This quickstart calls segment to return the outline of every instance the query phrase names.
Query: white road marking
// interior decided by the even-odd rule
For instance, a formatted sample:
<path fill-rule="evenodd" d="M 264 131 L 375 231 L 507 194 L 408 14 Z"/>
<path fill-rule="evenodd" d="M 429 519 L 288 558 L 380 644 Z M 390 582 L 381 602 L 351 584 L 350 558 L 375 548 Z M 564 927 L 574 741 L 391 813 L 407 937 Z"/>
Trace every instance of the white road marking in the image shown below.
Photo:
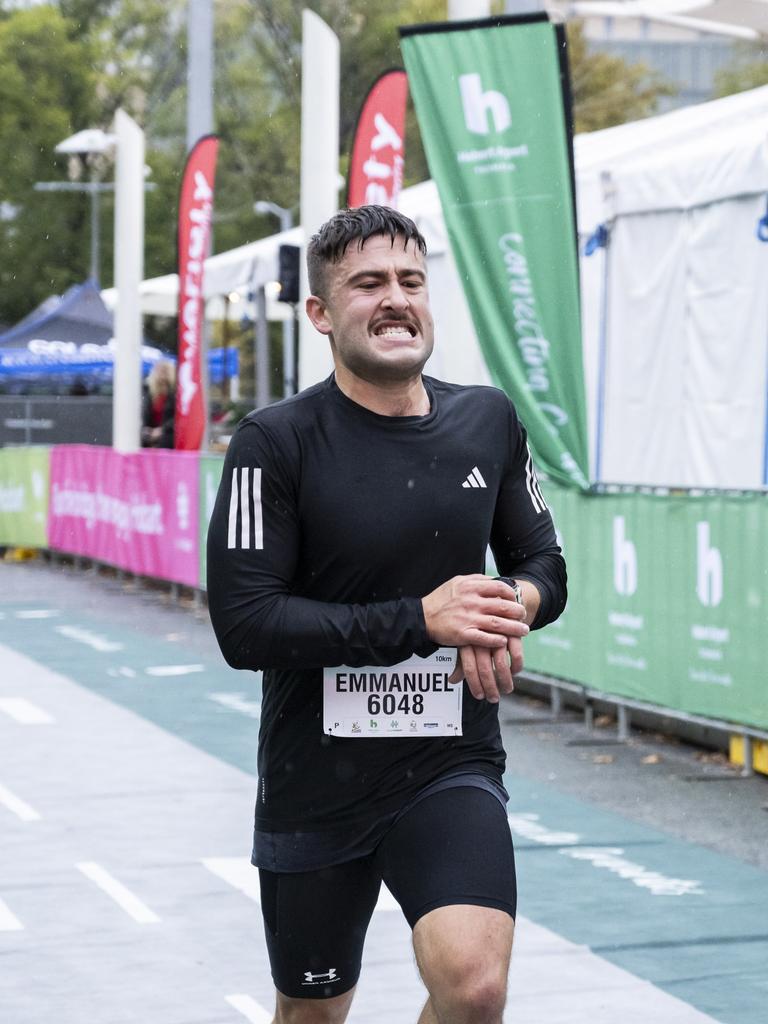
<path fill-rule="evenodd" d="M 40 820 L 41 815 L 28 804 L 0 783 L 0 803 L 4 805 L 13 813 L 23 821 L 33 821 Z"/>
<path fill-rule="evenodd" d="M 135 678 L 137 674 L 135 670 L 127 666 L 121 666 L 116 668 L 112 667 L 107 670 L 107 674 L 112 677 L 116 677 Z"/>
<path fill-rule="evenodd" d="M 583 841 L 578 833 L 552 830 L 540 823 L 538 814 L 533 813 L 508 814 L 508 821 L 513 832 L 523 837 L 546 846 L 561 847 L 558 851 L 561 855 L 590 863 L 597 868 L 607 870 L 658 896 L 704 895 L 704 891 L 697 880 L 673 878 L 651 870 L 624 857 L 625 849 L 617 847 L 594 847 L 578 846 Z"/>
<path fill-rule="evenodd" d="M 101 653 L 110 653 L 123 650 L 124 644 L 109 639 L 85 628 L 71 625 L 55 626 L 55 631 L 65 637 L 84 644 Z"/>
<path fill-rule="evenodd" d="M 201 863 L 210 871 L 260 905 L 260 889 L 258 871 L 247 858 L 237 857 L 227 857 L 223 858 L 204 858 Z M 400 910 L 399 904 L 386 886 L 382 884 L 377 904 L 374 910 L 386 912 Z"/>
<path fill-rule="evenodd" d="M 59 610 L 53 609 L 27 609 L 14 612 L 16 618 L 21 619 L 44 619 L 56 617 L 61 614 Z"/>
<path fill-rule="evenodd" d="M 234 994 L 225 997 L 227 1003 L 243 1015 L 252 1024 L 271 1024 L 273 1018 L 273 1014 L 267 1011 L 250 996 L 246 994 Z"/>
<path fill-rule="evenodd" d="M 155 677 L 164 677 L 181 676 L 205 671 L 205 666 L 201 664 L 192 664 L 190 665 L 176 665 L 152 666 L 145 669 L 146 674 Z"/>
<path fill-rule="evenodd" d="M 205 868 L 256 902 L 260 904 L 260 891 L 258 871 L 247 858 L 237 857 L 228 857 L 224 858 L 205 858 L 201 860 Z"/>
<path fill-rule="evenodd" d="M 0 931 L 14 931 L 23 930 L 24 927 L 20 921 L 11 911 L 2 899 L 0 899 Z"/>
<path fill-rule="evenodd" d="M 80 871 L 108 895 L 131 917 L 139 923 L 148 924 L 160 922 L 160 918 L 129 890 L 99 865 L 93 862 L 80 862 L 76 866 Z"/>
<path fill-rule="evenodd" d="M 272 1020 L 272 1015 L 267 1011 L 250 995 L 235 994 L 224 996 L 229 1005 L 240 1013 L 253 1024 L 271 1024 Z"/>
<path fill-rule="evenodd" d="M 24 698 L 0 698 L 0 710 L 18 722 L 26 725 L 49 724 L 54 722 L 54 718 L 41 708 Z"/>
<path fill-rule="evenodd" d="M 249 701 L 242 692 L 234 693 L 228 693 L 220 692 L 218 693 L 211 693 L 207 695 L 209 699 L 218 703 L 231 710 L 239 712 L 255 719 L 260 719 L 261 715 L 261 703 L 257 701 Z"/>
<path fill-rule="evenodd" d="M 597 867 L 611 872 L 641 888 L 648 890 L 653 896 L 705 895 L 699 881 L 666 876 L 625 858 L 623 849 L 618 847 L 601 847 L 595 848 L 583 847 L 578 849 L 562 849 L 560 853 L 574 859 L 586 861 Z"/>

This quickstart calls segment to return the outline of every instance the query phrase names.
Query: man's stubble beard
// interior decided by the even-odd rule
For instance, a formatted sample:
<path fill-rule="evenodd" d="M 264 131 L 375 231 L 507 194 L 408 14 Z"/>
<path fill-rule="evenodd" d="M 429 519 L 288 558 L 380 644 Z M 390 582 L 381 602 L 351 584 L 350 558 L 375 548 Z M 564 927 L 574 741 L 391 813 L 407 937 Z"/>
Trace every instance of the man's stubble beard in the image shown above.
<path fill-rule="evenodd" d="M 410 363 L 389 363 L 384 360 L 379 361 L 374 358 L 367 358 L 365 354 L 355 350 L 342 355 L 332 338 L 331 343 L 332 349 L 339 361 L 350 373 L 372 385 L 383 383 L 389 384 L 406 383 L 421 376 L 424 367 L 431 355 L 434 347 L 434 342 L 430 341 L 426 349 L 419 358 Z"/>

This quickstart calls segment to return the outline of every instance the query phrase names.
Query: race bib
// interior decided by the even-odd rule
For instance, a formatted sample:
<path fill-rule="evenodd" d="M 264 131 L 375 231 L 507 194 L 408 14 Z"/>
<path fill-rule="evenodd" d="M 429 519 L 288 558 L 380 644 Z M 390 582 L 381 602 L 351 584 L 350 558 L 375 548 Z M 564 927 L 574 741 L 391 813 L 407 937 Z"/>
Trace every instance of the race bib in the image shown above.
<path fill-rule="evenodd" d="M 427 658 L 415 657 L 393 666 L 353 668 L 345 666 L 324 669 L 324 732 L 329 735 L 348 737 L 377 737 L 462 735 L 462 683 L 449 684 L 448 679 L 456 663 L 456 649 L 441 648 Z"/>

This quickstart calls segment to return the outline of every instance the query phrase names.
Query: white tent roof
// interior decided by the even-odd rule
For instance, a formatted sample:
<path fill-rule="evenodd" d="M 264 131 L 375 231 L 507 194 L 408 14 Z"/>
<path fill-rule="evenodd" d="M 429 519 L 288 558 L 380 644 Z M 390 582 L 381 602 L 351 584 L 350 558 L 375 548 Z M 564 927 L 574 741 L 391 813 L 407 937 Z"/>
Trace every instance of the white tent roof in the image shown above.
<path fill-rule="evenodd" d="M 755 39 L 768 36 L 768 0 L 547 0 L 545 6 L 562 17 L 597 18 L 620 18 L 644 21 L 655 21 L 695 31 L 738 38 Z"/>
<path fill-rule="evenodd" d="M 281 244 L 301 245 L 302 232 L 299 227 L 211 256 L 205 263 L 204 292 L 208 301 L 207 314 L 211 320 L 224 317 L 224 297 L 230 294 L 229 319 L 238 320 L 245 314 L 254 315 L 248 295 L 255 286 L 266 285 L 268 318 L 274 320 L 288 319 L 291 308 L 277 300 L 279 292 L 276 282 L 278 271 L 278 249 Z M 146 315 L 173 316 L 177 313 L 178 293 L 178 275 L 174 273 L 143 281 L 140 287 L 141 310 Z M 112 311 L 117 305 L 117 294 L 114 288 L 102 290 L 102 299 Z"/>
<path fill-rule="evenodd" d="M 641 201 L 619 194 L 625 189 L 639 189 L 639 176 L 645 173 L 649 176 L 640 210 L 688 207 L 742 193 L 747 182 L 749 190 L 766 188 L 766 139 L 768 135 L 768 85 L 707 103 L 679 109 L 666 114 L 576 137 L 574 143 L 576 170 L 579 232 L 589 234 L 612 213 L 622 209 L 626 213 L 632 204 Z M 614 194 L 606 203 L 604 174 L 610 174 Z M 636 185 L 628 184 L 634 176 Z"/>

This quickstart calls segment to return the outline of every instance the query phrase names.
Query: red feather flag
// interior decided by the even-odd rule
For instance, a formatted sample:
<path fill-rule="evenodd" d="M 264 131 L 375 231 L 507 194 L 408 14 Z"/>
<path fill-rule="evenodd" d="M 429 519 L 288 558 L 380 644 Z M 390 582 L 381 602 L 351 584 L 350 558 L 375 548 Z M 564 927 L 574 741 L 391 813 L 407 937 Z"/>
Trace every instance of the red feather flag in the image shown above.
<path fill-rule="evenodd" d="M 219 138 L 213 135 L 206 135 L 199 139 L 189 153 L 182 181 L 179 206 L 178 253 L 179 296 L 178 305 L 178 354 L 175 423 L 175 449 L 199 450 L 203 440 L 206 414 L 202 374 L 201 346 L 204 323 L 204 295 L 203 290 L 204 262 L 209 252 L 213 210 L 215 172 Z"/>
<path fill-rule="evenodd" d="M 349 170 L 348 207 L 354 207 L 367 204 L 383 205 L 396 208 L 403 178 L 405 118 L 408 89 L 406 73 L 402 70 L 391 70 L 383 74 L 374 82 L 363 104 L 355 133 Z"/>

